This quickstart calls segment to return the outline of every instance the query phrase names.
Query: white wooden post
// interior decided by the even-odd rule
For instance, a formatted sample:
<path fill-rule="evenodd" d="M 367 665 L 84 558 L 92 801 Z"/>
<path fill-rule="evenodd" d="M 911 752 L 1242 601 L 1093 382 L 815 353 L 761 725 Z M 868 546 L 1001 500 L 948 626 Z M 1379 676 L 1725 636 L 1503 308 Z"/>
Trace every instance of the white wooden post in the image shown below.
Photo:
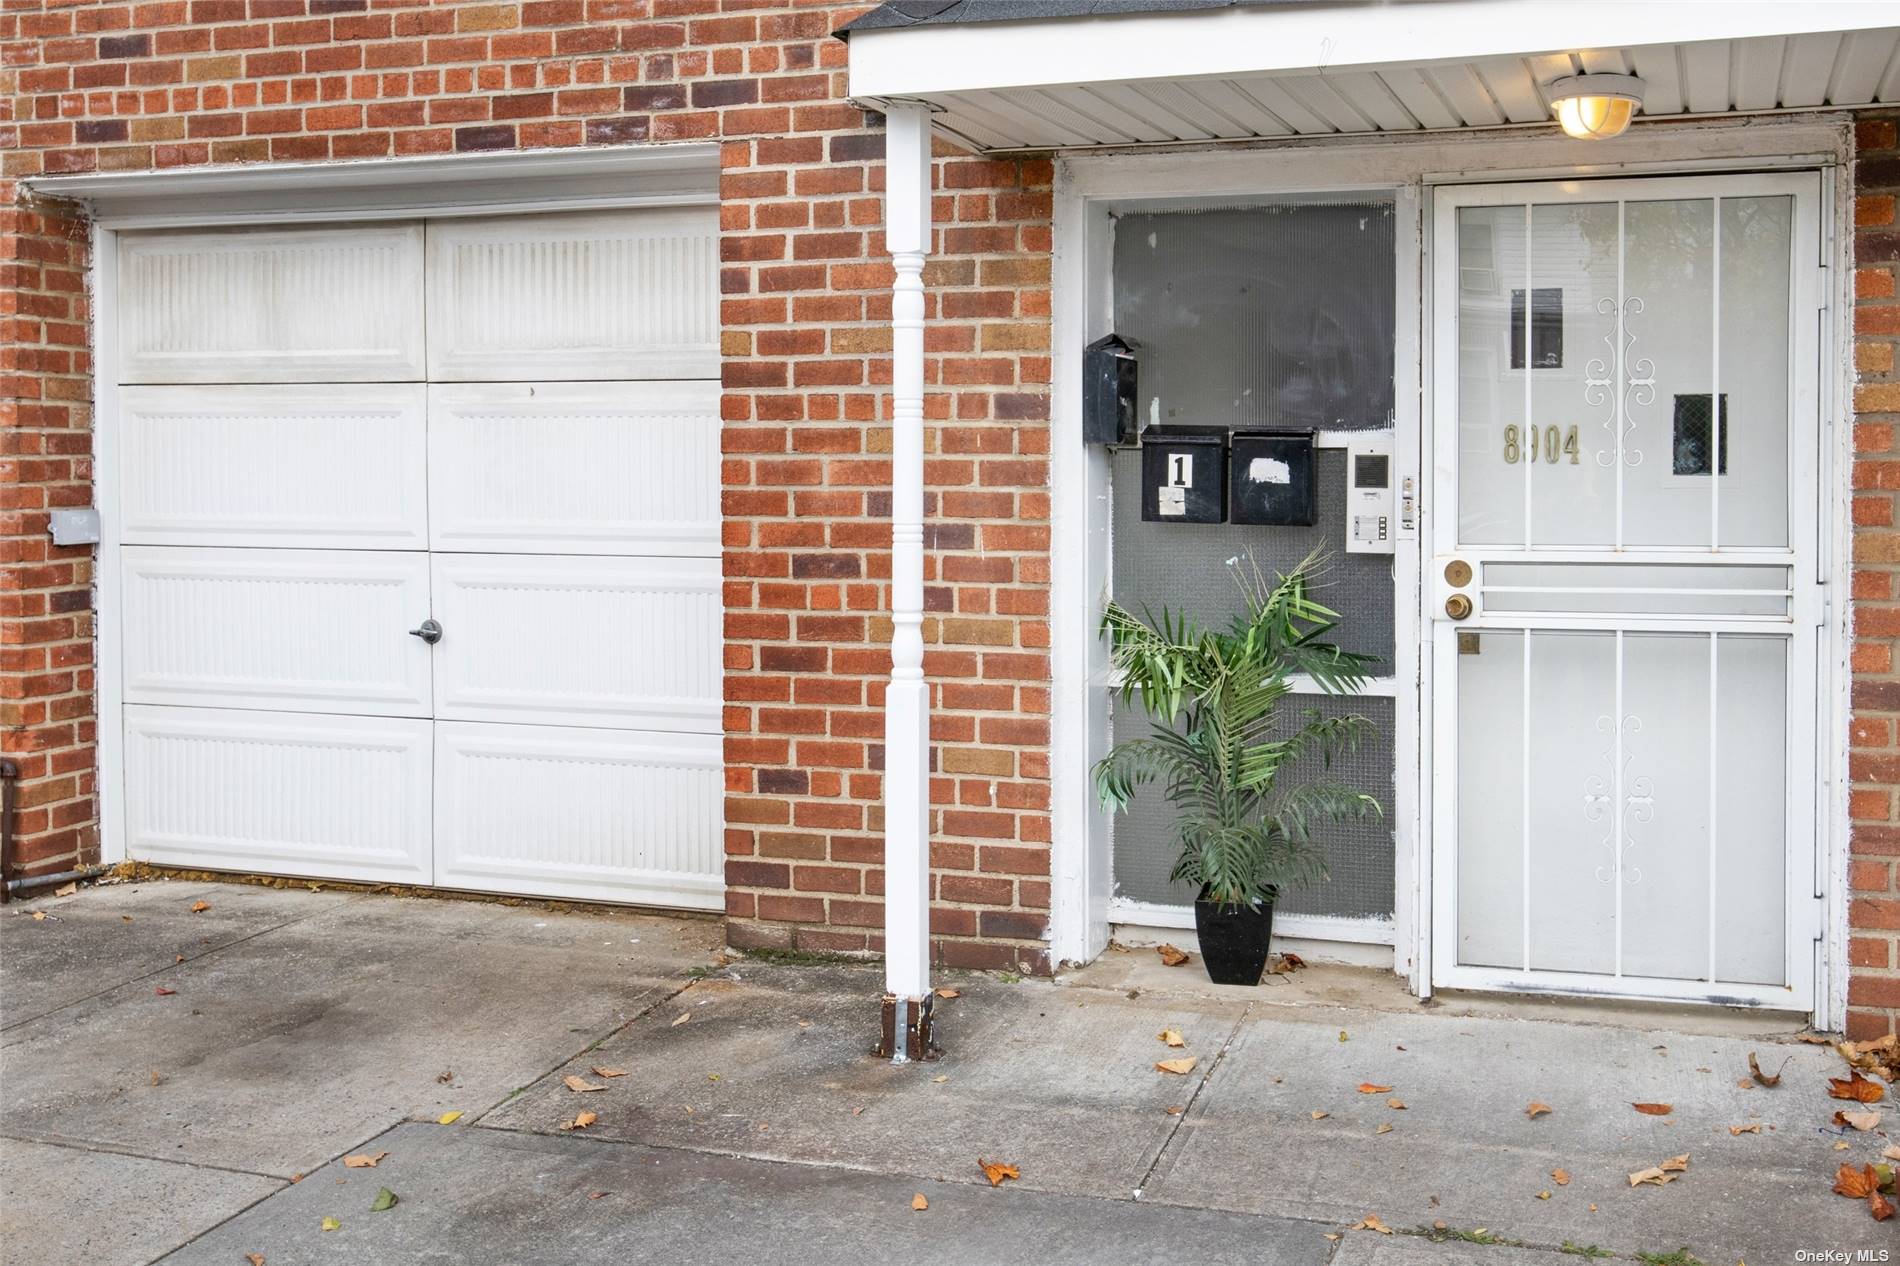
<path fill-rule="evenodd" d="M 901 105 L 887 110 L 885 232 L 895 269 L 893 308 L 892 562 L 891 567 L 892 677 L 887 690 L 884 767 L 886 1018 L 889 1052 L 897 1063 L 926 1054 L 909 1048 L 917 1033 L 906 1017 L 927 1017 L 929 992 L 929 842 L 928 695 L 923 673 L 924 362 L 924 300 L 922 272 L 931 243 L 931 139 L 928 109 L 921 105 Z"/>

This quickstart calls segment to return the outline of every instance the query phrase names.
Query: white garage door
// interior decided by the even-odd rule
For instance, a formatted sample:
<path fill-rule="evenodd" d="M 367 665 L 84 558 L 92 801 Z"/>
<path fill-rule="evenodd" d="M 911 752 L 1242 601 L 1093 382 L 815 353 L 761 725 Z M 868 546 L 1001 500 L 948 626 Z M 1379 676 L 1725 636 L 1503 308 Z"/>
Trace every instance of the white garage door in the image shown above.
<path fill-rule="evenodd" d="M 119 558 L 127 854 L 156 863 L 709 908 L 722 905 L 716 213 L 676 208 L 316 228 L 154 232 L 121 236 L 118 326 Z"/>

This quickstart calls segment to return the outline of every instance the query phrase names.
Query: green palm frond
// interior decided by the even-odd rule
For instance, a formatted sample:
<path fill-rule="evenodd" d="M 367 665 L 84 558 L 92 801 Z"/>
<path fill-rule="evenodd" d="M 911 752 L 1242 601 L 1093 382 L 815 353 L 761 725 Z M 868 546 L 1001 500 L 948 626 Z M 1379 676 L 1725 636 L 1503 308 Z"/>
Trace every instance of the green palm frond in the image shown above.
<path fill-rule="evenodd" d="M 1149 737 L 1118 744 L 1095 768 L 1096 793 L 1110 811 L 1125 811 L 1139 786 L 1157 780 L 1176 811 L 1181 850 L 1171 878 L 1193 884 L 1219 901 L 1252 904 L 1324 876 L 1323 856 L 1311 839 L 1316 823 L 1379 815 L 1377 799 L 1332 782 L 1305 783 L 1281 792 L 1276 779 L 1290 764 L 1312 755 L 1328 768 L 1335 757 L 1352 750 L 1372 728 L 1363 716 L 1328 717 L 1306 709 L 1291 726 L 1284 704 L 1296 676 L 1306 676 L 1325 694 L 1357 694 L 1377 663 L 1373 657 L 1342 650 L 1330 640 L 1340 618 L 1312 593 L 1327 561 L 1317 550 L 1289 572 L 1269 580 L 1249 556 L 1234 572 L 1247 606 L 1225 632 L 1203 628 L 1182 612 L 1135 615 L 1114 602 L 1107 603 L 1102 623 L 1123 704 L 1142 707 L 1152 723 Z"/>

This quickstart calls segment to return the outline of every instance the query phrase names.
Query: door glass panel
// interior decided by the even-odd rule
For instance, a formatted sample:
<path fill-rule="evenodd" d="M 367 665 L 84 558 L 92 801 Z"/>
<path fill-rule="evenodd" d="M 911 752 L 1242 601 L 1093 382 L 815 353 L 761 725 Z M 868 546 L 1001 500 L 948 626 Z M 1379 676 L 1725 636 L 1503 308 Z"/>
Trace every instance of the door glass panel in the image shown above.
<path fill-rule="evenodd" d="M 1716 980 L 1785 984 L 1787 767 L 1784 744 L 1787 731 L 1788 640 L 1776 636 L 1724 635 L 1717 639 L 1716 699 L 1718 707 L 1716 757 L 1721 776 L 1720 793 L 1715 799 L 1716 842 L 1713 849 L 1714 971 Z"/>
<path fill-rule="evenodd" d="M 1624 542 L 1629 545 L 1707 547 L 1712 542 L 1711 477 L 1675 474 L 1677 426 L 1693 434 L 1698 406 L 1705 417 L 1713 362 L 1714 262 L 1714 203 L 1710 199 L 1628 202 L 1625 207 L 1622 361 Z"/>
<path fill-rule="evenodd" d="M 1616 639 L 1612 632 L 1536 632 L 1528 635 L 1529 652 L 1526 764 L 1529 779 L 1530 967 L 1537 970 L 1607 973 L 1615 968 L 1616 856 L 1613 819 L 1607 809 L 1615 796 L 1613 772 L 1615 735 L 1610 720 L 1615 711 Z"/>
<path fill-rule="evenodd" d="M 1721 382 L 1728 409 L 1727 472 L 1720 477 L 1720 541 L 1725 546 L 1784 547 L 1789 544 L 1790 416 L 1790 264 L 1793 200 L 1787 196 L 1722 199 L 1721 205 L 1722 302 L 1721 307 Z"/>
<path fill-rule="evenodd" d="M 1457 956 L 1459 963 L 1515 968 L 1523 965 L 1523 816 L 1524 794 L 1523 663 L 1525 634 L 1514 632 L 1486 632 L 1463 635 L 1475 653 L 1460 653 L 1457 678 Z"/>
<path fill-rule="evenodd" d="M 1523 370 L 1512 370 L 1512 288 L 1521 292 L 1526 252 L 1524 207 L 1462 207 L 1458 214 L 1459 391 L 1458 400 L 1459 538 L 1469 543 L 1520 543 L 1525 535 L 1521 468 L 1501 460 L 1505 426 L 1521 414 Z"/>
<path fill-rule="evenodd" d="M 1601 424 L 1605 406 L 1588 403 L 1592 396 L 1607 396 L 1600 382 L 1615 366 L 1617 210 L 1613 203 L 1539 205 L 1532 208 L 1533 250 L 1530 285 L 1561 291 L 1562 360 L 1537 363 L 1523 388 L 1529 404 L 1519 404 L 1513 417 L 1529 417 L 1513 469 L 1529 487 L 1531 532 L 1528 543 L 1536 545 L 1607 545 L 1615 543 L 1616 479 L 1613 430 Z M 1513 454 L 1502 445 L 1489 459 L 1494 463 Z"/>
<path fill-rule="evenodd" d="M 1706 634 L 1630 633 L 1623 635 L 1622 848 L 1622 969 L 1626 974 L 1680 978 L 1706 977 L 1708 969 L 1710 776 L 1710 639 Z M 1778 733 L 1767 744 L 1780 747 Z"/>

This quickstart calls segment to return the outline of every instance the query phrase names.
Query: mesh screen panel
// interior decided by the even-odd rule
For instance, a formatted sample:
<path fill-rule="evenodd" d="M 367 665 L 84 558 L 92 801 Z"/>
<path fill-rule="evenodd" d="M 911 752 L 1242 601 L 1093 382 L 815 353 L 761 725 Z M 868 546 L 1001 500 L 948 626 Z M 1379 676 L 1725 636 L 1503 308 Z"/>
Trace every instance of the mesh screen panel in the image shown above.
<path fill-rule="evenodd" d="M 1314 548 L 1324 545 L 1330 554 L 1316 597 L 1342 616 L 1335 640 L 1345 649 L 1378 656 L 1377 675 L 1389 675 L 1394 652 L 1394 586 L 1391 554 L 1345 554 L 1346 454 L 1342 449 L 1320 449 L 1316 455 L 1318 523 L 1310 528 L 1143 522 L 1140 516 L 1141 452 L 1130 447 L 1113 454 L 1112 583 L 1115 598 L 1135 613 L 1170 611 L 1190 613 L 1200 624 L 1223 629 L 1245 606 L 1228 559 L 1252 560 L 1268 578 L 1291 569 Z"/>
<path fill-rule="evenodd" d="M 1354 916 L 1388 916 L 1394 911 L 1394 846 L 1391 825 L 1393 809 L 1393 699 L 1381 697 L 1294 696 L 1290 701 L 1296 711 L 1314 707 L 1326 715 L 1356 714 L 1367 718 L 1375 729 L 1355 751 L 1335 761 L 1329 776 L 1377 797 L 1385 820 L 1322 825 L 1314 832 L 1327 857 L 1330 878 L 1306 890 L 1283 894 L 1275 909 L 1286 912 Z M 1116 896 L 1173 906 L 1190 904 L 1196 894 L 1189 885 L 1169 883 L 1168 875 L 1179 852 L 1173 812 L 1157 782 L 1142 787 L 1127 812 L 1114 817 L 1113 861 Z M 1116 701 L 1113 736 L 1116 742 L 1148 736 L 1152 724 L 1139 707 Z M 1281 774 L 1295 783 L 1324 768 L 1311 759 Z"/>
<path fill-rule="evenodd" d="M 1288 203 L 1264 206 L 1124 214 L 1116 220 L 1114 243 L 1114 330 L 1135 346 L 1138 358 L 1139 419 L 1165 426 L 1288 427 L 1347 430 L 1392 426 L 1395 307 L 1394 211 L 1391 203 Z"/>

